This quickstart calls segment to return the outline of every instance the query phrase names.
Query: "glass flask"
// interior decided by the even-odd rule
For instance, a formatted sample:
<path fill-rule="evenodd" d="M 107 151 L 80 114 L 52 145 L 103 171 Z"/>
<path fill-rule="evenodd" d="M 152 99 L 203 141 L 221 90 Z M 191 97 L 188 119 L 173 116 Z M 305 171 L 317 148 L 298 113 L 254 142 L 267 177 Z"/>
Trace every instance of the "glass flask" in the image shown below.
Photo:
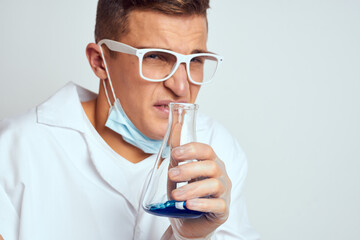
<path fill-rule="evenodd" d="M 143 197 L 142 205 L 145 211 L 154 215 L 177 218 L 196 218 L 201 216 L 204 212 L 195 211 L 187 209 L 185 201 L 175 201 L 171 196 L 171 191 L 188 183 L 186 182 L 176 183 L 169 180 L 168 177 L 168 170 L 178 165 L 184 164 L 197 160 L 188 160 L 178 163 L 171 158 L 171 150 L 176 147 L 192 142 L 196 142 L 196 131 L 195 126 L 196 122 L 196 113 L 198 108 L 198 104 L 180 103 L 169 103 L 169 120 L 168 127 L 166 132 L 159 152 L 157 156 L 155 164 L 149 179 L 148 184 Z"/>

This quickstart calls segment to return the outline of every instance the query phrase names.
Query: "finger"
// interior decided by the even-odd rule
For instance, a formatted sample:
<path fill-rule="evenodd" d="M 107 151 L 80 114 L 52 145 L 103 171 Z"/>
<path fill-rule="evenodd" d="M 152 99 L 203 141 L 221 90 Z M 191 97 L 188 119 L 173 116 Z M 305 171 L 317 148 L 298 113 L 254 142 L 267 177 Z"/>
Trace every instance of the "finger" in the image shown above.
<path fill-rule="evenodd" d="M 179 188 L 175 189 L 171 192 L 171 195 L 174 200 L 181 201 L 185 201 L 189 199 L 193 199 L 196 198 L 209 196 L 217 198 L 221 196 L 225 193 L 226 188 L 225 184 L 219 180 L 214 178 L 209 178 L 211 179 L 206 179 L 187 184 Z"/>
<path fill-rule="evenodd" d="M 213 160 L 213 161 L 217 159 L 217 157 L 211 146 L 210 146 L 206 144 L 196 142 L 192 142 L 184 145 L 182 145 L 173 149 L 171 155 L 173 159 L 179 162 L 182 161 L 192 159 L 196 159 L 201 161 L 204 160 Z"/>
<path fill-rule="evenodd" d="M 228 205 L 227 205 L 225 200 L 220 198 L 213 199 L 201 198 L 196 198 L 198 199 L 193 199 L 186 201 L 186 208 L 190 209 L 190 210 L 219 214 L 226 214 L 228 211 Z"/>
<path fill-rule="evenodd" d="M 176 167 L 170 169 L 168 174 L 171 181 L 178 182 L 183 182 L 198 178 L 204 178 L 206 177 L 211 178 L 215 178 L 220 177 L 223 173 L 222 168 L 219 167 L 218 163 L 214 161 L 207 160 L 205 161 L 200 161 L 192 162 L 176 166 Z"/>

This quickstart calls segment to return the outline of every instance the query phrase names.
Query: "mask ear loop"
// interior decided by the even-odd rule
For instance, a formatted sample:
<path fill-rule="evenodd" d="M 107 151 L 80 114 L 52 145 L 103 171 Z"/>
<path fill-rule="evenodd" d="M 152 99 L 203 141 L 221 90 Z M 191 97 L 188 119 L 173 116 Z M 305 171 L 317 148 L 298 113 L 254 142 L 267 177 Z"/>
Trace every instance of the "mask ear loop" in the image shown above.
<path fill-rule="evenodd" d="M 107 66 L 106 62 L 102 48 L 101 44 L 99 47 L 100 47 L 101 54 L 103 59 L 105 68 L 107 75 L 107 76 L 109 80 L 110 87 L 114 98 L 114 103 L 116 100 L 116 98 L 112 84 L 112 83 L 109 72 Z M 102 81 L 104 88 L 105 93 L 110 107 L 113 105 L 111 104 L 107 89 L 105 82 L 105 81 L 103 78 Z"/>
<path fill-rule="evenodd" d="M 112 106 L 109 98 L 107 88 L 105 82 L 105 80 L 103 79 L 101 79 L 104 89 L 106 96 L 106 97 L 110 108 Z"/>

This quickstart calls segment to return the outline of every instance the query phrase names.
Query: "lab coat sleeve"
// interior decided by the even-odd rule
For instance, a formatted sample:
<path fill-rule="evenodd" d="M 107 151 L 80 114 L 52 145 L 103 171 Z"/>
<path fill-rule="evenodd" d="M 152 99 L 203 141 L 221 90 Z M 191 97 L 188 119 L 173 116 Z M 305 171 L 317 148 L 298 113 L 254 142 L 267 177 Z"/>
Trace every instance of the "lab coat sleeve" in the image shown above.
<path fill-rule="evenodd" d="M 229 211 L 229 219 L 215 231 L 215 233 L 211 239 L 214 240 L 256 240 L 261 239 L 259 235 L 251 225 L 248 218 L 244 194 L 244 186 L 248 168 L 248 162 L 245 154 L 235 138 L 220 124 L 214 121 L 214 126 L 210 143 L 218 157 L 225 163 L 227 173 L 232 182 L 231 201 Z"/>
<path fill-rule="evenodd" d="M 245 198 L 244 193 L 244 186 L 247 173 L 248 165 L 246 157 L 244 153 L 236 141 L 234 139 L 234 144 L 235 150 L 233 153 L 232 164 L 228 163 L 226 168 L 229 176 L 232 182 L 231 200 L 229 213 L 229 217 L 226 223 L 219 227 L 216 233 L 212 239 L 215 240 L 229 240 L 233 239 L 250 240 L 259 240 L 260 238 L 259 234 L 255 230 L 250 223 L 248 217 Z"/>
<path fill-rule="evenodd" d="M 9 240 L 13 240 L 18 239 L 18 235 L 19 218 L 17 213 L 15 209 L 7 195 L 3 187 L 4 186 L 0 186 L 0 233 L 3 237 L 4 239 Z"/>
<path fill-rule="evenodd" d="M 15 240 L 19 239 L 20 225 L 20 221 L 22 209 L 22 204 L 25 187 L 24 180 L 28 172 L 28 165 L 26 162 L 26 157 L 27 153 L 26 148 L 20 146 L 23 141 L 20 139 L 21 133 L 10 120 L 2 120 L 0 123 L 0 233 L 5 240 Z"/>

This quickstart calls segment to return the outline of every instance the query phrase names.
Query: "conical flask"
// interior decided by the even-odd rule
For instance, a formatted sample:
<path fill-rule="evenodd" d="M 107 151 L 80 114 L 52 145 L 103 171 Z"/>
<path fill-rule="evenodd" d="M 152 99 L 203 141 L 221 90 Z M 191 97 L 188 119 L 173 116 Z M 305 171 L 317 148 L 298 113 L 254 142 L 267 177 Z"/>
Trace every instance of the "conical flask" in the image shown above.
<path fill-rule="evenodd" d="M 188 162 L 197 161 L 192 159 L 182 162 L 178 162 L 171 158 L 170 153 L 173 148 L 192 142 L 196 142 L 196 131 L 195 127 L 196 121 L 196 113 L 198 108 L 198 104 L 180 103 L 169 103 L 169 121 L 167 130 L 165 135 L 152 172 L 148 181 L 148 184 L 143 199 L 142 205 L 145 211 L 154 215 L 178 218 L 195 218 L 199 217 L 204 213 L 196 211 L 193 211 L 186 208 L 186 202 L 175 201 L 171 196 L 171 191 L 184 185 L 188 183 L 186 182 L 176 183 L 169 180 L 168 177 L 168 170 L 179 164 L 185 164 Z"/>

